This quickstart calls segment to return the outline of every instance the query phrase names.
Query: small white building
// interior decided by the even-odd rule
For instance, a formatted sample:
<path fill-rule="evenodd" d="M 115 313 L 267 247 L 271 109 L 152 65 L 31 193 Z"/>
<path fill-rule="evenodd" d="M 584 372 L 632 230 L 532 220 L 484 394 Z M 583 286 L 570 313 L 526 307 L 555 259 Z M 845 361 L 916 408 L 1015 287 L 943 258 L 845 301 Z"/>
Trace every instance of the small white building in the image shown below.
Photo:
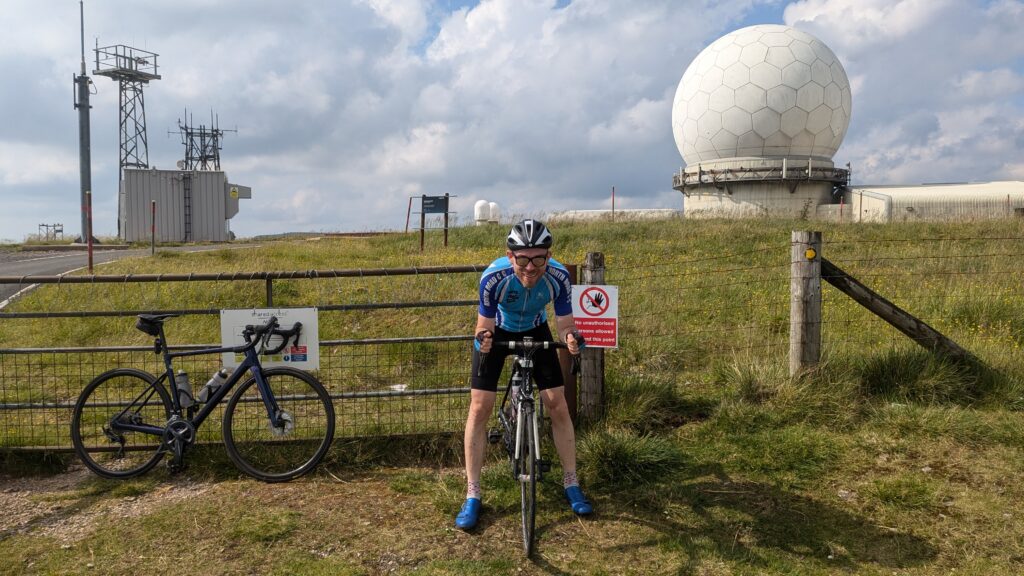
<path fill-rule="evenodd" d="M 852 186 L 845 192 L 842 205 L 819 206 L 818 217 L 853 222 L 900 222 L 922 220 L 970 220 L 1024 217 L 1024 181 L 1001 181 L 977 183 L 928 184 L 913 186 Z"/>

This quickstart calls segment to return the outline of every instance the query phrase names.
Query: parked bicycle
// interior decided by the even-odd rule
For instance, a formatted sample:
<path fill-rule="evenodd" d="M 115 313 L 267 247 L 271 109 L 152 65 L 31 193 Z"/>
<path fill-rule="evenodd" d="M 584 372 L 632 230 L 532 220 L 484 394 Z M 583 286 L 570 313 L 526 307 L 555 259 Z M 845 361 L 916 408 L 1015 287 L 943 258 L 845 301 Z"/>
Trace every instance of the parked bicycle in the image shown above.
<path fill-rule="evenodd" d="M 533 375 L 533 356 L 540 349 L 568 349 L 566 343 L 550 341 L 534 341 L 531 337 L 516 341 L 496 342 L 492 346 L 507 348 L 515 352 L 511 374 L 498 410 L 499 429 L 488 431 L 488 441 L 493 444 L 502 443 L 510 461 L 512 477 L 520 485 L 522 532 L 524 553 L 528 556 L 532 553 L 535 540 L 536 501 L 536 485 L 550 469 L 550 461 L 543 457 L 540 432 L 543 424 L 543 402 L 539 401 Z M 573 356 L 573 375 L 579 372 L 579 356 Z M 583 336 L 576 336 L 581 349 L 585 344 Z M 482 357 L 479 364 L 482 370 L 485 362 Z"/>
<path fill-rule="evenodd" d="M 258 355 L 280 353 L 293 339 L 297 344 L 302 325 L 296 322 L 290 330 L 280 330 L 277 318 L 272 316 L 264 325 L 243 328 L 244 346 L 170 352 L 164 332 L 164 321 L 178 314 L 139 315 L 136 328 L 155 337 L 154 352 L 163 355 L 165 371 L 159 378 L 136 368 L 117 368 L 99 375 L 81 392 L 73 411 L 71 434 L 75 452 L 89 469 L 106 478 L 124 479 L 145 473 L 167 454 L 171 455 L 169 466 L 172 472 L 183 469 L 185 452 L 196 442 L 198 429 L 228 394 L 235 389 L 224 409 L 222 427 L 226 452 L 240 470 L 264 482 L 290 481 L 312 470 L 327 453 L 334 435 L 335 415 L 331 398 L 318 379 L 303 371 L 285 367 L 263 368 Z M 185 372 L 174 373 L 173 360 L 179 357 L 226 353 L 244 354 L 244 359 L 231 373 L 222 368 L 194 397 Z M 271 349 L 270 340 L 280 337 L 282 342 Z"/>

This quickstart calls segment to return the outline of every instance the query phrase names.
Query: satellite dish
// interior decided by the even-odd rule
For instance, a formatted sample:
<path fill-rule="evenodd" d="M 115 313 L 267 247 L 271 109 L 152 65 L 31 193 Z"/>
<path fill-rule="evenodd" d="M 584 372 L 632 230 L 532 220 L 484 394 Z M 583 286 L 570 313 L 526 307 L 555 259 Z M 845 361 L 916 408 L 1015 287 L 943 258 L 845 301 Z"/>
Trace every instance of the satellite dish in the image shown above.
<path fill-rule="evenodd" d="M 180 170 L 184 170 L 185 168 L 185 161 L 183 160 L 178 160 L 176 164 L 178 169 Z"/>

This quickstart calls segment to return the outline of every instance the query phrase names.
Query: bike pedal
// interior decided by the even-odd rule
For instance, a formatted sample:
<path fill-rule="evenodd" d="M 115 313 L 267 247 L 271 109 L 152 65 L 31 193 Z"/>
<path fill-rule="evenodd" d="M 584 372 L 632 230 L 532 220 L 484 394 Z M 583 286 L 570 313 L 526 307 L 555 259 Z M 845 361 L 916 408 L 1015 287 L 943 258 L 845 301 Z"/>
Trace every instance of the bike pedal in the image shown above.
<path fill-rule="evenodd" d="M 497 430 L 489 430 L 487 436 L 488 442 L 491 444 L 497 444 L 501 440 L 502 436 L 501 432 Z"/>
<path fill-rule="evenodd" d="M 550 471 L 551 467 L 551 463 L 549 460 L 545 460 L 541 459 L 543 460 L 538 460 L 538 467 L 540 472 L 545 473 Z"/>

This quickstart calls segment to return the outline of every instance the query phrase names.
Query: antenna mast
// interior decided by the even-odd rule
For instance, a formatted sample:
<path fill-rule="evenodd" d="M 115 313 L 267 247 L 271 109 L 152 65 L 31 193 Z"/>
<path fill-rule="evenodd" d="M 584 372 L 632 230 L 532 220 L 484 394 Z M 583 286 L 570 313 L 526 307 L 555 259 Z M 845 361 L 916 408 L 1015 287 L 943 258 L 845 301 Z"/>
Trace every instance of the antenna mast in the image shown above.
<path fill-rule="evenodd" d="M 186 108 L 185 113 L 186 121 L 178 120 L 178 133 L 185 148 L 185 155 L 183 164 L 179 166 L 180 169 L 189 171 L 196 170 L 220 170 L 220 151 L 222 147 L 221 142 L 225 132 L 237 132 L 237 130 L 223 130 L 219 128 L 219 116 L 215 116 L 211 109 L 211 123 L 210 127 L 201 124 L 196 128 Z M 168 130 L 168 135 L 176 133 Z"/>
<path fill-rule="evenodd" d="M 91 190 L 91 148 L 90 125 L 90 105 L 89 101 L 91 80 L 86 74 L 84 42 L 84 1 L 80 0 L 81 52 L 81 62 L 80 75 L 74 77 L 74 108 L 78 110 L 79 124 L 80 176 L 80 193 L 81 231 L 79 241 L 85 244 L 92 235 L 91 218 L 87 205 L 87 197 Z"/>

